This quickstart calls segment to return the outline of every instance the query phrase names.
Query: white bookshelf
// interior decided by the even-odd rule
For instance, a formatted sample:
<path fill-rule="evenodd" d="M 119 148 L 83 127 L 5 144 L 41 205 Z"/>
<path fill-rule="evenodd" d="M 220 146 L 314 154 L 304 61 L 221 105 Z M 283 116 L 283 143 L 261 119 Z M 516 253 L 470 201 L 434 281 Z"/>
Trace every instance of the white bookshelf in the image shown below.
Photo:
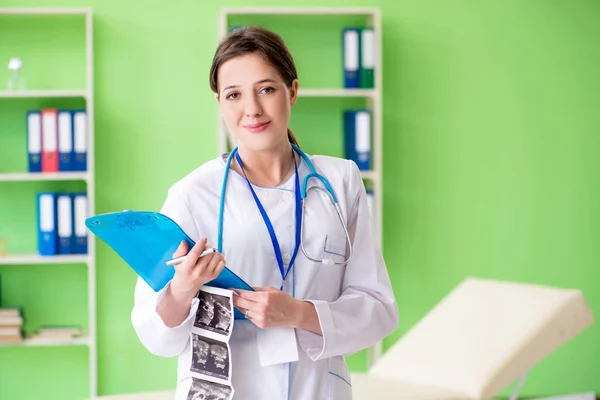
<path fill-rule="evenodd" d="M 70 346 L 90 346 L 90 341 L 89 337 L 77 337 L 79 338 L 67 339 L 48 339 L 26 338 L 22 342 L 14 343 L 0 343 L 0 347 L 47 347 Z"/>
<path fill-rule="evenodd" d="M 51 18 L 55 16 L 77 16 L 85 19 L 85 58 L 86 88 L 68 88 L 60 90 L 34 90 L 12 91 L 0 90 L 0 98 L 39 98 L 43 99 L 78 98 L 84 99 L 87 116 L 87 172 L 62 172 L 50 174 L 38 173 L 0 173 L 0 182 L 63 181 L 85 181 L 88 203 L 88 215 L 95 215 L 94 122 L 94 100 L 93 17 L 91 8 L 4 8 L 0 7 L 0 16 L 41 16 Z M 26 338 L 23 342 L 14 344 L 4 344 L 0 346 L 20 346 L 24 347 L 45 346 L 87 346 L 89 354 L 87 367 L 89 371 L 89 398 L 97 398 L 97 356 L 96 301 L 96 249 L 95 242 L 92 237 L 88 236 L 88 254 L 80 255 L 41 256 L 37 254 L 14 254 L 0 256 L 0 266 L 5 265 L 21 265 L 52 264 L 86 264 L 88 275 L 87 283 L 88 307 L 88 326 L 86 330 L 87 336 L 74 339 L 39 340 Z"/>
<path fill-rule="evenodd" d="M 0 254 L 0 265 L 29 265 L 52 264 L 66 264 L 81 263 L 90 264 L 90 256 L 83 254 L 47 256 L 42 256 L 33 252 L 32 254 L 17 254 L 4 256 Z"/>
<path fill-rule="evenodd" d="M 298 97 L 337 98 L 364 98 L 368 109 L 372 112 L 372 171 L 361 171 L 362 177 L 370 182 L 375 195 L 374 210 L 375 229 L 381 240 L 383 236 L 382 223 L 383 191 L 382 168 L 382 75 L 382 64 L 381 13 L 378 8 L 370 7 L 227 7 L 221 9 L 218 24 L 218 35 L 219 41 L 229 33 L 228 16 L 251 15 L 277 16 L 281 15 L 308 16 L 364 16 L 367 25 L 373 28 L 375 37 L 375 83 L 373 89 L 337 88 L 299 88 Z M 218 115 L 218 152 L 221 154 L 228 151 L 230 147 L 235 146 L 235 139 L 227 130 L 220 115 Z M 373 365 L 382 354 L 382 343 L 378 343 L 367 351 L 367 368 Z"/>
<path fill-rule="evenodd" d="M 333 98 L 338 97 L 355 97 L 374 98 L 378 94 L 377 90 L 367 89 L 315 89 L 307 88 L 305 89 L 299 88 L 298 95 L 300 97 L 329 97 Z"/>
<path fill-rule="evenodd" d="M 90 176 L 87 172 L 60 172 L 56 173 L 0 173 L 0 182 L 17 181 L 17 182 L 32 181 L 87 181 L 92 178 Z"/>
<path fill-rule="evenodd" d="M 229 15 L 357 15 L 371 17 L 375 16 L 379 17 L 380 10 L 378 8 L 370 7 L 227 7 L 222 9 L 222 14 Z"/>
<path fill-rule="evenodd" d="M 21 91 L 0 91 L 0 98 L 84 98 L 86 99 L 90 97 L 90 93 L 86 90 L 25 90 Z"/>
<path fill-rule="evenodd" d="M 20 16 L 29 15 L 45 15 L 49 16 L 56 15 L 68 15 L 91 16 L 91 9 L 83 7 L 65 7 L 63 8 L 59 7 L 55 8 L 45 7 L 34 7 L 28 8 L 9 7 L 5 8 L 0 8 L 0 15 L 16 15 Z"/>

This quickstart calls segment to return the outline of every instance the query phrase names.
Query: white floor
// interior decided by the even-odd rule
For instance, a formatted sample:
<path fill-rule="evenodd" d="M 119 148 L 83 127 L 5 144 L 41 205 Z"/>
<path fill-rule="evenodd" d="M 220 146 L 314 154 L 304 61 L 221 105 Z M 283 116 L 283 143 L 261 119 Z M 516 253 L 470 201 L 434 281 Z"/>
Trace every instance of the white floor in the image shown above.
<path fill-rule="evenodd" d="M 415 396 L 408 396 L 399 394 L 392 386 L 386 386 L 386 383 L 374 379 L 364 374 L 352 374 L 353 396 L 353 400 L 370 400 L 374 399 L 381 400 L 453 400 L 432 393 L 424 394 L 422 392 Z M 174 391 L 160 391 L 154 392 L 97 397 L 96 400 L 173 400 L 174 396 Z M 562 396 L 535 399 L 537 400 L 595 400 L 596 396 L 593 392 Z"/>
<path fill-rule="evenodd" d="M 394 397 L 385 397 L 384 388 L 382 388 L 378 385 L 369 385 L 369 381 L 366 375 L 361 374 L 359 375 L 352 375 L 353 391 L 353 400 L 387 399 L 391 399 Z M 158 391 L 156 392 L 150 392 L 133 394 L 115 395 L 97 397 L 96 400 L 173 400 L 174 396 L 174 391 Z M 389 391 L 386 395 L 390 395 Z"/>

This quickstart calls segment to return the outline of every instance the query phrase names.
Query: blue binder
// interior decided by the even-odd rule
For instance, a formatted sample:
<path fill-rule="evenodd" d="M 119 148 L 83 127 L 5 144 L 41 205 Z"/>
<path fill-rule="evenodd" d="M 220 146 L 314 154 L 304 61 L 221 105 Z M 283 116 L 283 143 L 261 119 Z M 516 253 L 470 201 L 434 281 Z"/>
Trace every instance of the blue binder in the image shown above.
<path fill-rule="evenodd" d="M 359 109 L 357 110 L 348 110 L 344 112 L 344 142 L 345 158 L 352 160 L 356 163 L 359 169 L 365 171 L 369 170 L 371 166 L 371 112 L 366 109 Z"/>
<path fill-rule="evenodd" d="M 57 231 L 56 202 L 56 197 L 55 193 L 45 192 L 41 192 L 37 194 L 37 220 L 38 242 L 38 251 L 40 255 L 47 256 L 52 256 L 56 255 L 58 246 L 57 239 L 58 238 Z"/>
<path fill-rule="evenodd" d="M 73 212 L 73 199 L 71 195 L 67 193 L 59 193 L 56 200 L 57 206 L 56 205 L 57 223 L 58 247 L 58 254 L 73 254 L 74 252 Z"/>
<path fill-rule="evenodd" d="M 41 163 L 42 135 L 41 118 L 41 113 L 38 111 L 29 111 L 27 114 L 27 121 L 26 125 L 27 133 L 28 159 L 28 172 L 42 172 Z"/>
<path fill-rule="evenodd" d="M 88 216 L 87 211 L 88 206 L 87 193 L 85 192 L 81 192 L 72 194 L 73 214 L 73 227 L 74 243 L 73 254 L 88 254 L 88 241 L 86 225 L 85 223 Z"/>
<path fill-rule="evenodd" d="M 360 51 L 360 33 L 358 28 L 346 28 L 342 30 L 343 54 L 344 86 L 344 88 L 360 88 L 359 76 L 359 72 L 360 63 L 359 59 Z"/>
<path fill-rule="evenodd" d="M 182 241 L 186 241 L 190 249 L 196 244 L 172 219 L 160 213 L 145 211 L 124 211 L 97 215 L 86 219 L 86 225 L 88 229 L 107 244 L 155 291 L 159 291 L 173 278 L 175 270 L 173 266 L 165 265 L 170 260 Z M 209 282 L 207 286 L 229 289 L 241 289 L 253 291 L 252 287 L 225 266 L 216 279 Z M 234 308 L 235 319 L 245 319 L 244 315 L 236 308 Z"/>
<path fill-rule="evenodd" d="M 73 112 L 66 110 L 60 110 L 58 113 L 58 137 L 59 159 L 59 171 L 64 172 L 73 170 L 74 159 L 73 139 L 74 141 Z"/>
<path fill-rule="evenodd" d="M 72 171 L 87 171 L 87 164 L 88 134 L 87 129 L 88 125 L 87 118 L 87 114 L 86 110 L 77 110 L 73 112 L 73 156 Z"/>

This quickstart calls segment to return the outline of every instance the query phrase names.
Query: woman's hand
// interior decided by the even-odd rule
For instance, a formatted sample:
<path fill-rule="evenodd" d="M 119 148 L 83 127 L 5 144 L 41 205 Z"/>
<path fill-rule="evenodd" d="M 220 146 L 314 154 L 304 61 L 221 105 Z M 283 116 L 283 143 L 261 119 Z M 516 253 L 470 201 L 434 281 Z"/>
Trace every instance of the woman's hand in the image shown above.
<path fill-rule="evenodd" d="M 260 328 L 289 327 L 306 329 L 321 335 L 321 330 L 316 311 L 313 304 L 296 299 L 284 292 L 271 287 L 255 287 L 255 292 L 237 289 L 234 290 L 240 295 L 233 294 L 234 304 L 240 311 L 246 315 L 248 319 Z"/>
<path fill-rule="evenodd" d="M 190 301 L 194 298 L 201 287 L 208 282 L 216 278 L 224 267 L 226 262 L 222 254 L 216 253 L 200 257 L 201 252 L 210 248 L 207 244 L 207 239 L 203 238 L 195 244 L 188 254 L 188 247 L 187 242 L 183 241 L 177 250 L 173 255 L 173 258 L 180 257 L 187 254 L 186 260 L 179 264 L 174 266 L 175 270 L 174 276 L 170 284 L 170 290 L 173 296 L 177 298 Z"/>

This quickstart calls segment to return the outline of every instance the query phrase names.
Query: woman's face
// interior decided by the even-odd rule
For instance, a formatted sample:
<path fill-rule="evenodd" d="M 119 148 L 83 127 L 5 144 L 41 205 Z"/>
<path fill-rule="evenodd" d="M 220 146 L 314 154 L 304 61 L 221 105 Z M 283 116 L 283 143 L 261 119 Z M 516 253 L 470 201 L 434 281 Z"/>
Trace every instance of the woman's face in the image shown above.
<path fill-rule="evenodd" d="M 278 148 L 283 142 L 287 143 L 287 129 L 290 118 L 291 108 L 296 101 L 298 84 L 297 80 L 293 81 L 292 89 L 287 87 L 278 71 L 257 54 L 249 54 L 230 59 L 220 66 L 217 79 L 219 88 L 217 96 L 222 115 L 229 131 L 237 137 L 240 148 L 245 148 L 257 151 L 266 151 Z"/>

